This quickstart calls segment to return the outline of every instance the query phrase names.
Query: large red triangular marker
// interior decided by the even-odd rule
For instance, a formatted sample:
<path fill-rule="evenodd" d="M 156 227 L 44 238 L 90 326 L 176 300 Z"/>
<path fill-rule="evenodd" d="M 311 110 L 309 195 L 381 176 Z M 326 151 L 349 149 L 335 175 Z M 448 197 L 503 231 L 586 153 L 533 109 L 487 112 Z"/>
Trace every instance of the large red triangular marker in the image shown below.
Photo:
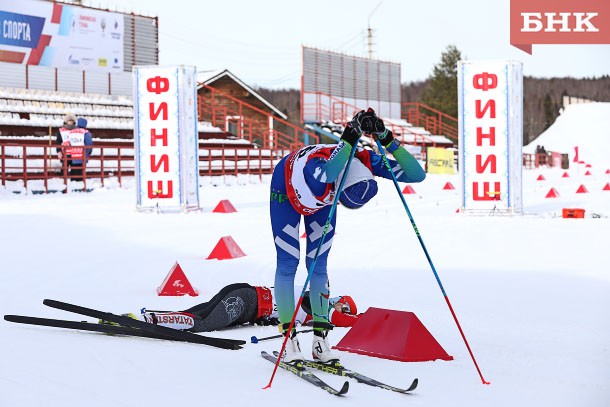
<path fill-rule="evenodd" d="M 546 198 L 555 198 L 559 197 L 559 195 L 555 188 L 551 188 L 545 197 Z"/>
<path fill-rule="evenodd" d="M 448 182 L 444 185 L 443 190 L 453 190 L 455 189 L 453 185 L 449 182 Z"/>
<path fill-rule="evenodd" d="M 606 191 L 610 191 L 610 182 L 608 182 L 603 188 L 602 190 Z"/>
<path fill-rule="evenodd" d="M 538 181 L 542 181 L 546 179 L 545 178 L 541 173 L 537 178 L 536 180 Z"/>
<path fill-rule="evenodd" d="M 231 259 L 246 256 L 246 255 L 237 244 L 231 236 L 227 236 L 221 238 L 216 245 L 210 254 L 206 259 L 216 259 L 220 260 Z"/>
<path fill-rule="evenodd" d="M 412 186 L 410 185 L 406 185 L 402 192 L 404 194 L 414 194 L 416 193 Z"/>
<path fill-rule="evenodd" d="M 198 296 L 198 291 L 194 289 L 178 263 L 176 262 L 162 283 L 157 289 L 158 296 L 181 296 L 183 295 Z"/>
<path fill-rule="evenodd" d="M 441 346 L 421 322 L 414 313 L 410 312 L 392 310 L 377 308 L 369 308 L 358 320 L 348 332 L 334 348 L 339 350 L 387 359 L 409 362 L 430 361 L 439 359 L 448 361 L 453 359 Z"/>
<path fill-rule="evenodd" d="M 229 200 L 221 200 L 218 204 L 213 211 L 213 212 L 222 213 L 230 213 L 237 212 L 237 211 L 234 206 L 233 206 Z"/>
<path fill-rule="evenodd" d="M 581 184 L 579 188 L 577 189 L 576 193 L 588 193 L 588 191 L 585 186 Z"/>

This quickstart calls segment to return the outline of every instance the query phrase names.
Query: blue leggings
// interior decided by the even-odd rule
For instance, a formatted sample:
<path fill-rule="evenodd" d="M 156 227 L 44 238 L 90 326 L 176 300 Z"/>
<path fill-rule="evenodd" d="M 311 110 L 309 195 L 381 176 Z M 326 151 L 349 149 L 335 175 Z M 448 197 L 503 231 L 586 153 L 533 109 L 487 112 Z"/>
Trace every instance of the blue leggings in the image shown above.
<path fill-rule="evenodd" d="M 277 164 L 274 170 L 271 182 L 270 213 L 273 236 L 276 248 L 277 258 L 274 292 L 279 316 L 280 323 L 285 324 L 291 321 L 295 308 L 294 280 L 300 258 L 300 243 L 299 228 L 302 215 L 294 209 L 288 200 L 286 193 L 285 170 L 286 157 Z M 310 294 L 313 321 L 328 323 L 329 299 L 329 288 L 327 270 L 327 260 L 334 236 L 336 219 L 335 211 L 322 246 L 310 279 Z M 329 204 L 313 214 L 304 216 L 307 239 L 306 248 L 306 265 L 308 273 L 331 208 Z"/>

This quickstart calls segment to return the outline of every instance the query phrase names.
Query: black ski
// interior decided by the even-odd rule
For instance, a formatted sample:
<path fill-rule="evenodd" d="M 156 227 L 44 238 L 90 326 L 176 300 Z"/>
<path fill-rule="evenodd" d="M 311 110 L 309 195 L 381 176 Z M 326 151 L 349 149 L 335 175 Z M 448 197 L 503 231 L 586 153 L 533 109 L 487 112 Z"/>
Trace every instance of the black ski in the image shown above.
<path fill-rule="evenodd" d="M 352 370 L 348 369 L 337 362 L 323 363 L 310 360 L 304 360 L 306 367 L 312 368 L 335 375 L 352 378 L 361 383 L 376 387 L 377 387 L 396 392 L 406 394 L 416 389 L 418 384 L 418 380 L 416 377 L 407 389 L 402 389 L 385 384 Z M 277 352 L 273 353 L 277 355 Z"/>
<path fill-rule="evenodd" d="M 296 365 L 289 364 L 279 361 L 279 367 L 292 373 L 317 387 L 327 391 L 331 394 L 338 396 L 344 395 L 349 390 L 349 382 L 346 381 L 343 385 L 340 390 L 337 390 L 327 384 L 318 377 L 309 371 L 300 363 Z M 277 363 L 277 358 L 269 353 L 262 351 L 261 356 L 272 363 Z"/>
<path fill-rule="evenodd" d="M 101 311 L 76 305 L 49 299 L 45 299 L 42 304 L 55 308 L 115 323 L 125 327 L 137 329 L 149 333 L 155 334 L 169 340 L 173 340 L 197 343 L 225 349 L 233 349 L 231 350 L 241 349 L 241 345 L 247 343 L 242 340 L 237 340 L 209 337 L 156 325 L 133 319 L 129 317 Z"/>
<path fill-rule="evenodd" d="M 105 333 L 115 335 L 119 335 L 151 338 L 155 339 L 168 340 L 167 337 L 133 328 L 121 326 L 105 324 L 91 323 L 83 321 L 76 321 L 62 320 L 16 315 L 5 315 L 4 320 L 11 322 L 25 324 L 43 326 L 71 329 Z M 172 341 L 181 341 L 183 340 L 172 339 Z"/>

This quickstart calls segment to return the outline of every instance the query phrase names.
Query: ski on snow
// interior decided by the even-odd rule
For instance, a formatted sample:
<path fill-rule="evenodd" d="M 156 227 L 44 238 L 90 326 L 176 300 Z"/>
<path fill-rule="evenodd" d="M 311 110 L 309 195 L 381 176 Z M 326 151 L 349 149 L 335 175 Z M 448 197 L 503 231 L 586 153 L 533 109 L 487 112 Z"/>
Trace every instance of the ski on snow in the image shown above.
<path fill-rule="evenodd" d="M 4 318 L 7 321 L 17 323 L 32 325 L 54 327 L 76 330 L 80 330 L 105 333 L 115 335 L 119 335 L 151 338 L 156 339 L 176 341 L 183 341 L 176 339 L 169 339 L 168 337 L 128 327 L 105 324 L 93 323 L 82 321 L 76 321 L 52 319 L 37 317 L 14 315 L 5 315 Z"/>
<path fill-rule="evenodd" d="M 304 364 L 306 367 L 316 369 L 328 373 L 344 377 L 354 378 L 357 382 L 392 391 L 405 394 L 409 393 L 417 388 L 418 380 L 416 377 L 409 387 L 405 389 L 394 387 L 381 382 L 349 369 L 339 364 L 338 362 L 334 363 L 323 363 L 305 359 Z M 273 355 L 278 355 L 276 350 Z"/>
<path fill-rule="evenodd" d="M 346 381 L 343 385 L 340 390 L 336 390 L 310 371 L 305 368 L 303 364 L 298 364 L 294 365 L 285 363 L 280 361 L 279 363 L 279 367 L 292 373 L 317 387 L 327 391 L 331 394 L 338 396 L 344 395 L 349 390 L 349 382 Z M 269 353 L 262 351 L 261 356 L 272 363 L 277 363 L 277 358 Z"/>
<path fill-rule="evenodd" d="M 164 336 L 168 339 L 197 343 L 225 349 L 233 349 L 231 350 L 241 349 L 241 345 L 245 344 L 245 341 L 219 338 L 208 337 L 153 324 L 133 319 L 129 317 L 101 311 L 55 300 L 45 299 L 42 304 L 51 307 L 115 323 L 123 326 L 141 330 L 146 332 Z"/>
<path fill-rule="evenodd" d="M 90 331 L 121 335 L 144 337 L 159 339 L 168 339 L 165 337 L 132 328 L 114 325 L 91 323 L 83 321 L 75 321 L 52 319 L 18 315 L 5 315 L 4 318 L 7 321 L 17 323 L 33 325 L 63 328 L 69 329 Z"/>
<path fill-rule="evenodd" d="M 133 319 L 129 317 L 101 311 L 55 300 L 45 299 L 42 303 L 51 307 L 110 322 L 121 326 L 116 326 L 108 324 L 91 324 L 84 322 L 70 321 L 13 315 L 5 315 L 5 321 L 36 325 L 49 326 L 71 329 L 79 329 L 83 330 L 150 338 L 196 343 L 226 349 L 240 349 L 246 342 L 242 340 L 238 340 L 209 337 L 156 325 Z"/>

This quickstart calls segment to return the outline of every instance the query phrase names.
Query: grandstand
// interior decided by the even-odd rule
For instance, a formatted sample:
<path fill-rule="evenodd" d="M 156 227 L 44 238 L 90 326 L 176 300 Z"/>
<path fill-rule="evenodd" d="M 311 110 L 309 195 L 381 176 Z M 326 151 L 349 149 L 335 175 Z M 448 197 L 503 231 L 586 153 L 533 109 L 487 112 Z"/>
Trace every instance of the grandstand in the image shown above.
<path fill-rule="evenodd" d="M 25 186 L 34 181 L 43 181 L 43 190 L 48 191 L 49 180 L 60 178 L 65 185 L 68 181 L 64 163 L 57 159 L 54 143 L 54 135 L 67 113 L 86 118 L 95 145 L 86 169 L 86 178 L 100 179 L 102 186 L 106 177 L 117 177 L 120 184 L 123 177 L 134 175 L 134 130 L 131 69 L 137 65 L 158 65 L 158 22 L 156 18 L 112 11 L 65 2 L 25 0 L 19 3 L 3 4 L 1 8 L 5 11 L 45 17 L 47 21 L 36 46 L 13 46 L 0 43 L 0 76 L 3 80 L 0 89 L 0 179 L 3 186 L 12 181 L 21 181 Z M 304 145 L 338 140 L 346 124 L 363 100 L 341 98 L 302 88 L 302 127 L 294 126 L 281 111 L 228 70 L 199 73 L 197 93 L 200 175 L 254 174 L 261 176 L 272 172 L 275 162 L 289 151 Z M 440 125 L 447 121 L 436 112 L 422 113 L 425 107 L 401 105 L 394 86 L 390 93 L 390 102 L 383 102 L 383 91 L 378 97 L 366 90 L 366 104 L 373 105 L 399 139 L 419 158 L 424 159 L 427 147 L 453 147 L 455 138 L 450 127 Z M 62 29 L 64 15 L 87 15 L 86 21 L 114 21 L 110 38 L 121 40 L 113 43 L 100 43 L 91 38 L 75 47 L 64 44 L 69 49 L 67 61 L 57 58 L 49 63 L 48 55 L 62 55 L 62 49 L 46 53 L 55 44 L 52 40 Z M 363 137 L 362 144 L 374 148 L 373 141 Z M 308 109 L 317 112 L 313 121 L 307 115 Z M 89 47 L 88 54 L 76 53 Z M 368 79 L 360 81 L 370 88 Z M 432 134 L 431 128 L 444 134 Z M 318 77 L 325 72 L 314 72 Z"/>

